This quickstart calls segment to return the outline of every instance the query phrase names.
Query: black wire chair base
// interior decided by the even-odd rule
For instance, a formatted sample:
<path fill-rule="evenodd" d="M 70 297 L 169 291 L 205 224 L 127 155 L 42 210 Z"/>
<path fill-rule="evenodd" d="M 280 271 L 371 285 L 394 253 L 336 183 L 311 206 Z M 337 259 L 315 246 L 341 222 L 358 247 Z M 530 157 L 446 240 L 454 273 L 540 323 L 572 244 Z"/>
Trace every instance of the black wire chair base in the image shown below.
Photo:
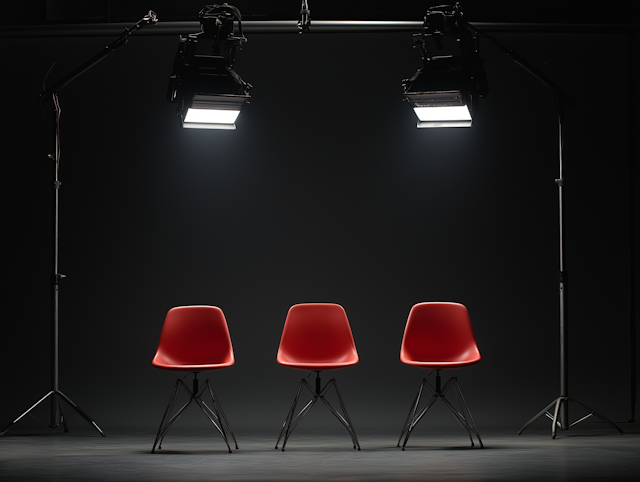
<path fill-rule="evenodd" d="M 194 391 L 189 389 L 182 379 L 177 379 L 168 405 L 161 422 L 151 453 L 155 453 L 156 445 L 158 449 L 162 449 L 162 443 L 169 430 L 180 417 L 191 403 L 195 402 L 206 416 L 216 428 L 226 443 L 229 453 L 232 453 L 229 443 L 226 432 L 229 432 L 233 440 L 236 449 L 238 449 L 237 441 L 219 401 L 214 392 L 208 379 L 207 379 L 202 387 L 198 390 L 197 378 L 194 378 Z M 189 401 L 182 406 L 172 417 L 171 415 L 180 387 L 189 395 Z M 207 388 L 213 403 L 213 409 L 208 406 L 201 398 Z"/>
<path fill-rule="evenodd" d="M 76 412 L 86 421 L 91 425 L 105 438 L 104 433 L 90 415 L 77 405 L 59 390 L 51 390 L 42 398 L 5 427 L 5 428 L 0 434 L 2 436 L 15 424 L 25 416 L 29 415 L 50 428 L 56 428 L 63 424 L 64 433 L 69 433 L 68 421 Z M 32 411 L 49 397 L 55 398 L 54 402 L 56 407 L 54 411 L 54 422 L 49 424 L 41 420 L 31 413 Z M 65 402 L 71 407 L 72 411 L 66 416 L 63 410 L 61 401 Z"/>
<path fill-rule="evenodd" d="M 523 431 L 541 417 L 545 416 L 552 420 L 552 439 L 556 439 L 556 433 L 557 429 L 566 430 L 591 417 L 595 417 L 606 423 L 623 435 L 624 433 L 615 423 L 576 400 L 569 397 L 560 396 L 548 405 L 531 419 L 518 431 L 518 435 L 521 435 Z M 585 416 L 579 419 L 564 428 L 559 420 L 558 420 L 561 409 L 563 403 L 567 404 L 572 403 L 589 413 Z M 555 406 L 554 413 L 552 414 L 548 411 Z"/>
<path fill-rule="evenodd" d="M 453 377 L 449 379 L 442 389 L 440 389 L 440 376 L 437 374 L 436 383 L 436 388 L 432 387 L 424 377 L 407 417 L 398 440 L 397 446 L 400 447 L 400 443 L 404 435 L 404 441 L 402 445 L 402 450 L 405 450 L 406 445 L 413 430 L 418 423 L 435 402 L 439 399 L 441 399 L 457 421 L 465 428 L 469 436 L 471 442 L 471 446 L 474 446 L 472 434 L 476 436 L 481 448 L 484 448 L 479 432 L 457 381 L 457 377 Z M 424 408 L 417 414 L 423 390 L 426 385 L 432 393 L 432 397 Z M 447 392 L 452 387 L 460 408 L 459 412 L 445 396 Z"/>
<path fill-rule="evenodd" d="M 300 422 L 306 415 L 317 401 L 321 400 L 346 429 L 351 437 L 354 449 L 361 450 L 355 431 L 339 391 L 335 378 L 333 378 L 319 391 L 319 378 L 317 378 L 317 385 L 315 391 L 305 379 L 302 379 L 299 386 L 293 403 L 287 415 L 276 443 L 275 448 L 278 449 L 278 445 L 284 434 L 283 444 L 281 449 L 284 453 L 286 444 L 290 436 Z M 294 418 L 295 411 L 303 385 L 312 393 L 313 397 Z M 330 403 L 325 396 L 333 386 L 334 388 L 344 416 L 339 413 Z"/>

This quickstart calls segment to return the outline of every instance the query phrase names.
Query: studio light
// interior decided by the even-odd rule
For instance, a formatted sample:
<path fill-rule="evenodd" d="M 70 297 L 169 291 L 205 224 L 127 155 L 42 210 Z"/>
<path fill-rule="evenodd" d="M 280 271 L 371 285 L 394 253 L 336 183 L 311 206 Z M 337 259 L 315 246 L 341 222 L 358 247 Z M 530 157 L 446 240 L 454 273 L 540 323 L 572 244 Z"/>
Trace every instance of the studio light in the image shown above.
<path fill-rule="evenodd" d="M 432 93 L 420 93 L 407 95 L 419 120 L 418 127 L 470 127 L 472 119 L 468 106 L 464 102 L 460 92 L 434 92 Z"/>
<path fill-rule="evenodd" d="M 483 59 L 478 54 L 478 36 L 469 31 L 458 4 L 451 6 L 444 5 L 428 9 L 421 32 L 414 34 L 414 43 L 421 55 L 424 66 L 416 72 L 412 78 L 403 81 L 404 97 L 413 107 L 419 121 L 418 128 L 443 127 L 470 127 L 472 123 L 472 115 L 477 109 L 478 99 L 487 95 L 488 89 Z"/>
<path fill-rule="evenodd" d="M 241 15 L 237 8 L 226 4 L 222 5 L 217 4 L 205 6 L 199 13 L 201 32 L 181 37 L 168 87 L 167 101 L 176 104 L 182 127 L 189 128 L 224 129 L 236 129 L 235 122 L 242 108 L 250 99 L 249 91 L 252 86 L 242 80 L 233 69 L 237 53 L 246 39 L 242 32 Z M 235 35 L 235 21 L 238 25 L 239 35 Z"/>
<path fill-rule="evenodd" d="M 235 97 L 229 96 L 199 95 L 197 94 L 193 96 L 191 106 L 187 110 L 184 116 L 182 125 L 186 128 L 230 129 L 235 129 L 235 122 L 246 99 L 242 96 Z"/>

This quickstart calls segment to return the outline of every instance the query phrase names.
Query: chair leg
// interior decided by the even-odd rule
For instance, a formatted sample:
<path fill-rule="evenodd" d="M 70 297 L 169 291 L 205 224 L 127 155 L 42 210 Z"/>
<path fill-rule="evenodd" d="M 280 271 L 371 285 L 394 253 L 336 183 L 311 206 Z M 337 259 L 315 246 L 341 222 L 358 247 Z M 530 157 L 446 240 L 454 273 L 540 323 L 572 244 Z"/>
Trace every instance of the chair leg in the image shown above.
<path fill-rule="evenodd" d="M 457 391 L 456 395 L 460 394 L 459 395 L 463 403 L 469 418 L 471 422 L 470 428 L 472 427 L 475 434 L 480 444 L 481 448 L 484 448 L 484 446 L 480 436 L 479 431 L 467 403 L 461 390 L 458 382 L 456 377 L 455 386 L 455 390 Z M 461 405 L 462 408 L 462 404 Z"/>
<path fill-rule="evenodd" d="M 295 410 L 299 397 L 302 386 L 302 384 L 300 384 L 293 402 L 286 416 L 284 421 L 274 449 L 278 449 L 278 445 L 283 435 L 287 430 L 290 425 L 292 414 Z"/>
<path fill-rule="evenodd" d="M 159 448 L 161 448 L 162 443 L 165 437 L 169 430 L 177 421 L 188 407 L 193 401 L 193 393 L 186 385 L 182 380 L 178 380 L 179 387 L 181 387 L 185 390 L 189 397 L 189 400 L 167 421 L 160 437 Z M 177 398 L 177 393 L 171 405 L 169 413 L 173 410 L 173 407 Z"/>
<path fill-rule="evenodd" d="M 349 433 L 354 444 L 353 449 L 361 450 L 353 425 L 350 419 L 345 405 L 339 392 L 337 382 L 335 379 L 331 379 L 322 391 L 320 397 L 321 399 L 334 415 L 345 427 Z M 334 387 L 344 416 L 340 415 L 324 396 L 332 386 Z"/>
<path fill-rule="evenodd" d="M 224 429 L 225 422 L 227 428 L 232 436 L 237 450 L 238 446 L 232 430 L 219 402 L 208 379 L 201 389 L 197 390 L 197 379 L 194 379 L 194 388 L 197 392 L 190 390 L 182 380 L 178 379 L 174 387 L 170 400 L 163 417 L 151 452 L 155 453 L 156 445 L 160 450 L 165 436 L 173 425 L 180 417 L 191 403 L 195 402 L 205 415 L 212 423 L 221 435 L 227 446 L 230 453 L 232 452 Z M 189 399 L 174 415 L 170 417 L 172 411 L 180 388 L 181 388 L 188 394 Z M 207 387 L 211 396 L 214 408 L 213 410 L 202 400 L 202 396 Z M 223 419 L 219 418 L 221 412 Z"/>
<path fill-rule="evenodd" d="M 419 414 L 412 419 L 410 424 L 407 429 L 405 439 L 402 446 L 402 450 L 404 451 L 407 443 L 412 432 L 414 428 L 426 413 L 434 404 L 438 397 L 437 395 L 433 395 L 427 404 Z"/>
<path fill-rule="evenodd" d="M 481 448 L 484 448 L 479 432 L 460 388 L 456 376 L 449 379 L 441 389 L 439 373 L 436 380 L 436 388 L 430 385 L 424 377 L 410 410 L 400 435 L 398 446 L 404 434 L 405 438 L 402 448 L 404 450 L 413 429 L 439 397 L 445 405 L 467 432 L 473 447 L 474 444 L 472 433 L 477 437 Z M 433 395 L 425 407 L 416 415 L 422 393 L 424 386 L 427 386 Z M 452 387 L 461 410 L 459 412 L 446 397 L 446 392 Z"/>
<path fill-rule="evenodd" d="M 441 397 L 446 405 L 454 416 L 466 430 L 469 436 L 471 442 L 471 446 L 474 446 L 472 431 L 478 439 L 481 448 L 484 448 L 479 432 L 466 402 L 460 388 L 456 377 L 452 377 L 443 388 Z M 450 387 L 452 387 L 460 408 L 459 413 L 455 408 L 451 402 L 444 396 Z"/>
<path fill-rule="evenodd" d="M 218 431 L 222 437 L 224 441 L 227 446 L 229 453 L 232 453 L 228 440 L 222 428 L 219 420 L 217 424 L 215 415 L 207 405 L 199 398 L 195 398 L 196 403 L 205 415 Z"/>
<path fill-rule="evenodd" d="M 209 387 L 210 394 L 212 399 L 214 403 L 214 409 L 218 415 L 219 419 L 221 414 L 225 424 L 233 439 L 236 449 L 238 449 L 238 445 L 233 431 L 218 399 L 209 382 L 207 379 L 207 384 Z"/>
<path fill-rule="evenodd" d="M 174 401 L 176 397 L 179 386 L 178 387 L 178 382 L 176 382 L 168 403 L 167 407 L 164 412 L 158 432 L 151 452 L 154 453 L 156 445 L 160 442 L 160 436 L 164 427 L 165 422 L 168 416 L 172 409 Z"/>
<path fill-rule="evenodd" d="M 205 385 L 202 387 L 194 398 L 195 401 L 199 407 L 221 435 L 227 446 L 230 454 L 232 452 L 228 440 L 225 429 L 225 425 L 220 417 L 219 407 L 221 411 L 221 407 L 210 384 L 209 380 L 206 380 Z M 208 387 L 213 403 L 213 411 L 202 399 L 202 395 Z M 225 417 L 227 428 L 233 437 L 237 449 L 237 442 L 228 422 Z"/>
<path fill-rule="evenodd" d="M 162 442 L 169 429 L 177 420 L 191 403 L 194 400 L 191 392 L 179 378 L 177 380 L 160 425 L 151 453 L 155 453 L 156 444 L 160 450 L 161 448 Z M 179 389 L 182 386 L 187 391 L 190 397 L 189 401 L 180 408 L 173 416 L 169 418 L 171 412 L 175 403 Z"/>
<path fill-rule="evenodd" d="M 360 450 L 360 446 L 356 434 L 341 396 L 338 389 L 336 379 L 331 379 L 320 391 L 320 379 L 318 375 L 315 391 L 305 379 L 301 380 L 293 403 L 285 419 L 275 447 L 277 450 L 280 439 L 284 437 L 282 451 L 284 451 L 288 439 L 293 431 L 315 404 L 320 399 L 333 414 L 343 425 L 347 430 L 352 440 L 354 449 Z M 294 418 L 295 409 L 299 399 L 301 390 L 303 386 L 309 390 L 313 397 Z M 325 397 L 331 387 L 335 387 L 336 393 L 344 416 L 339 413 L 329 402 Z"/>
<path fill-rule="evenodd" d="M 400 442 L 408 428 L 410 423 L 415 415 L 417 408 L 419 405 L 420 399 L 424 386 L 426 379 L 423 378 L 423 380 L 415 397 L 402 428 L 397 444 L 397 447 L 400 447 Z"/>
<path fill-rule="evenodd" d="M 313 395 L 315 393 L 305 379 L 302 379 L 298 388 L 296 396 L 283 425 L 280 435 L 276 444 L 276 449 L 281 436 L 284 434 L 284 438 L 283 442 L 282 451 L 284 451 L 287 442 L 292 432 L 306 415 L 317 401 L 317 397 L 312 398 L 294 418 L 295 408 L 298 402 L 301 390 L 304 385 Z"/>
<path fill-rule="evenodd" d="M 474 443 L 472 435 L 472 429 L 466 419 L 462 407 L 459 412 L 450 401 L 446 397 L 446 393 L 453 385 L 455 380 L 451 377 L 442 389 L 439 395 L 445 405 L 454 417 L 454 418 L 466 431 L 470 439 L 471 446 L 474 446 Z M 459 404 L 461 405 L 460 400 L 457 394 L 454 389 L 454 394 L 455 394 Z"/>

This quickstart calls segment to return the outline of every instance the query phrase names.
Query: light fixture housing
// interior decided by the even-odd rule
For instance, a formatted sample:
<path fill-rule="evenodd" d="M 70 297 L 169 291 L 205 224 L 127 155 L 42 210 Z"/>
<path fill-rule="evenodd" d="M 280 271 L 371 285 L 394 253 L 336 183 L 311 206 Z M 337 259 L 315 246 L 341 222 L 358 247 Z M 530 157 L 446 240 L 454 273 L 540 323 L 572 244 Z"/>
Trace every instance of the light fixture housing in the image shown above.
<path fill-rule="evenodd" d="M 201 28 L 201 32 L 182 37 L 175 57 L 173 71 L 168 85 L 167 102 L 176 103 L 181 127 L 188 128 L 221 129 L 235 129 L 235 122 L 242 108 L 250 99 L 249 91 L 252 86 L 243 80 L 233 69 L 236 55 L 246 40 L 242 33 L 241 16 L 237 8 L 226 4 L 216 5 L 205 6 L 199 13 Z M 235 36 L 234 29 L 236 21 L 239 27 L 239 36 Z"/>
<path fill-rule="evenodd" d="M 414 34 L 414 43 L 422 57 L 423 67 L 416 72 L 412 78 L 403 81 L 404 99 L 411 104 L 418 118 L 418 128 L 447 127 L 470 127 L 472 123 L 472 116 L 477 111 L 478 99 L 487 95 L 488 89 L 483 59 L 478 54 L 478 37 L 468 29 L 458 4 L 451 6 L 444 5 L 430 8 L 425 16 L 423 30 L 419 33 Z"/>

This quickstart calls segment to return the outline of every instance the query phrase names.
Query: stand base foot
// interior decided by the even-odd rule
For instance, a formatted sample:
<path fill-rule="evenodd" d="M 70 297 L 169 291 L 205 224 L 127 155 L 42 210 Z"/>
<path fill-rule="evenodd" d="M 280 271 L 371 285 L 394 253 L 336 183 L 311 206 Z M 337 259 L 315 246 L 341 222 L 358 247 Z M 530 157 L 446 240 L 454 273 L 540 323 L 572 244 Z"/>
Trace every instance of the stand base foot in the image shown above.
<path fill-rule="evenodd" d="M 58 390 L 52 390 L 43 397 L 18 417 L 7 425 L 0 434 L 2 436 L 14 425 L 25 416 L 28 414 L 49 397 L 53 397 L 57 400 L 51 401 L 59 407 L 55 411 L 54 419 L 49 427 L 52 428 L 57 428 L 62 423 L 65 433 L 69 433 L 67 421 L 76 412 L 98 431 L 103 437 L 107 436 L 104 433 L 92 418 L 83 410 L 64 394 Z M 64 401 L 72 408 L 72 412 L 67 416 L 65 416 L 59 404 L 60 400 Z"/>
<path fill-rule="evenodd" d="M 567 430 L 577 424 L 593 416 L 606 423 L 623 435 L 624 433 L 617 425 L 602 415 L 596 412 L 580 402 L 569 397 L 560 396 L 549 404 L 531 419 L 518 431 L 518 435 L 522 435 L 522 432 L 542 416 L 546 416 L 552 420 L 552 439 L 556 438 L 557 427 L 563 430 Z M 572 403 L 589 413 L 585 416 L 568 425 L 557 420 L 560 412 L 563 404 L 566 404 L 568 409 L 568 403 Z M 553 415 L 548 411 L 555 406 Z"/>

